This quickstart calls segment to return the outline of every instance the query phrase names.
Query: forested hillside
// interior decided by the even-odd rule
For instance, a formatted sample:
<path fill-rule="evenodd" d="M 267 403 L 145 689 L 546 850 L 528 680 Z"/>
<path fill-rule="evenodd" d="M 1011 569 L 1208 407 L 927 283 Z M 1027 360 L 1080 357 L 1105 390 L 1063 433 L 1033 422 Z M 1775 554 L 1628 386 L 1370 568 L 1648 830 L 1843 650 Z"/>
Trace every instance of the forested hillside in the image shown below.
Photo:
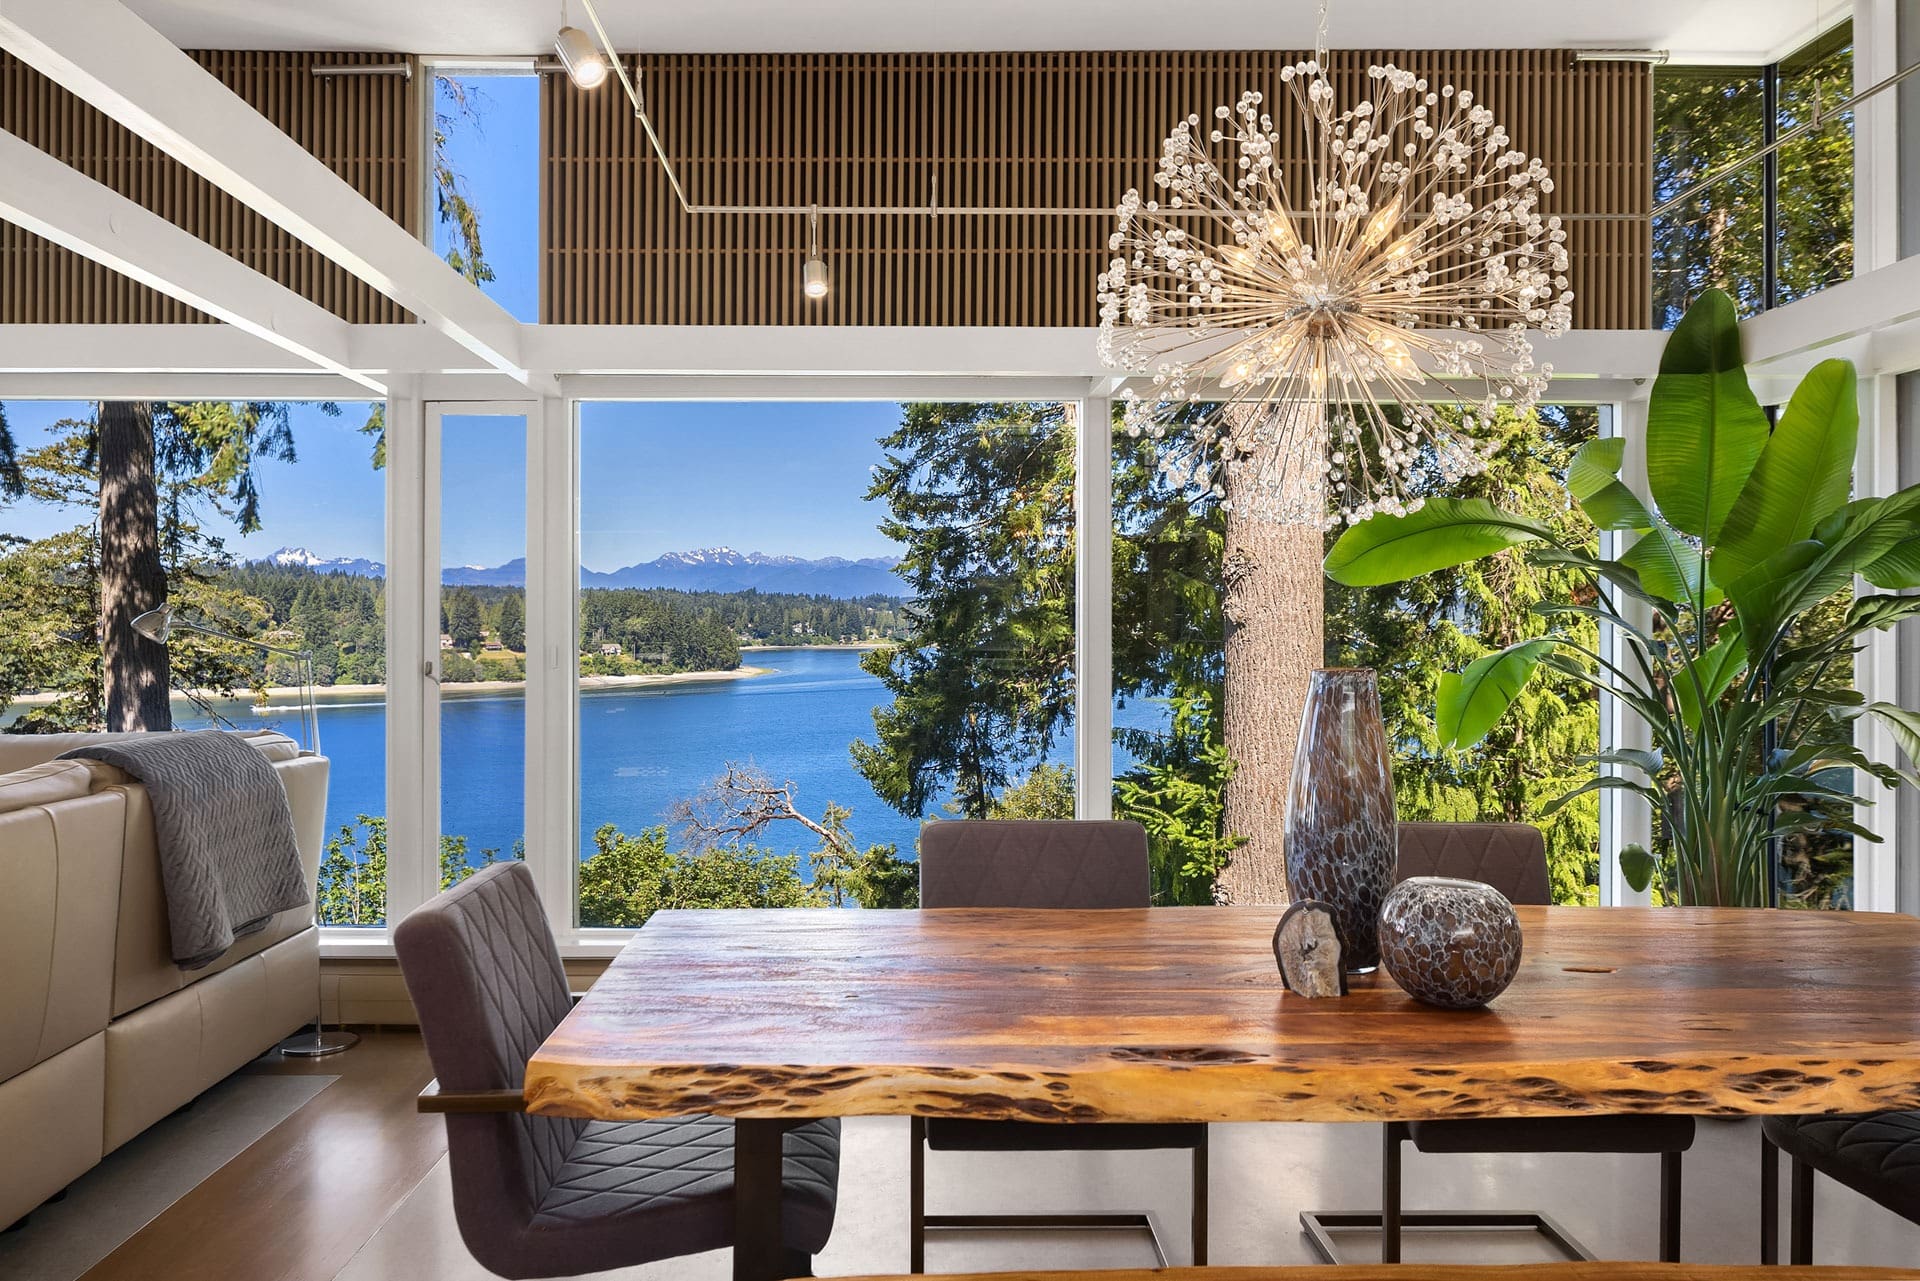
<path fill-rule="evenodd" d="M 742 644 L 800 645 L 883 641 L 900 637 L 906 626 L 903 601 L 877 596 L 856 600 L 759 592 L 707 593 L 659 589 L 586 589 L 581 592 L 579 608 L 581 671 L 592 676 L 727 670 L 740 666 Z M 320 684 L 380 684 L 385 678 L 383 579 L 317 571 L 301 566 L 256 562 L 233 567 L 222 578 L 223 585 L 260 603 L 267 618 L 253 633 L 283 648 L 312 648 Z M 462 586 L 443 589 L 440 627 L 449 644 L 443 663 L 444 681 L 524 678 L 525 619 L 523 590 L 514 586 Z M 270 684 L 291 683 L 295 676 L 289 660 L 275 659 L 262 671 Z"/>

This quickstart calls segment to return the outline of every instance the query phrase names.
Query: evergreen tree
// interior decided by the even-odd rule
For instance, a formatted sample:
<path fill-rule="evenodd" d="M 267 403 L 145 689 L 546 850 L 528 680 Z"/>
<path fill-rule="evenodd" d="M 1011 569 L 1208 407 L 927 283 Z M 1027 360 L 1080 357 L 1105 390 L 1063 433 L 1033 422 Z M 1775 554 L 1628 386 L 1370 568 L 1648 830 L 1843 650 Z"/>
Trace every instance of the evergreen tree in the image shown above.
<path fill-rule="evenodd" d="M 464 589 L 455 589 L 446 599 L 447 634 L 452 638 L 453 648 L 469 655 L 480 648 L 483 632 L 479 602 L 472 593 Z"/>
<path fill-rule="evenodd" d="M 497 635 L 502 645 L 509 650 L 519 652 L 526 649 L 525 628 L 525 612 L 520 591 L 508 592 L 501 602 Z"/>
<path fill-rule="evenodd" d="M 884 683 L 894 702 L 874 711 L 875 741 L 852 744 L 853 761 L 879 797 L 905 814 L 919 817 L 950 782 L 965 817 L 986 817 L 996 794 L 1046 755 L 1062 731 L 1073 700 L 1073 426 L 1065 407 L 1055 404 L 921 404 L 904 405 L 900 427 L 880 442 L 887 453 L 868 495 L 889 505 L 881 530 L 906 549 L 899 572 L 915 596 L 913 633 L 907 640 L 863 656 L 861 666 Z"/>

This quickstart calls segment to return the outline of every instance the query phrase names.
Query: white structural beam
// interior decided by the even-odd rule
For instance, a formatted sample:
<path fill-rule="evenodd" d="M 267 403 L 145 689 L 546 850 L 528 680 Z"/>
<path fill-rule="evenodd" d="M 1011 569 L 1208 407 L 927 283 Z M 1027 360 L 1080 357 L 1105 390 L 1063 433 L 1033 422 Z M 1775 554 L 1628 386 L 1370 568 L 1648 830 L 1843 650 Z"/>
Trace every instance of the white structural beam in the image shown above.
<path fill-rule="evenodd" d="M 387 296 L 498 370 L 523 376 L 520 323 L 365 198 L 117 0 L 0 0 L 0 46 L 136 133 Z"/>
<path fill-rule="evenodd" d="M 9 132 L 0 131 L 0 169 L 8 178 L 0 187 L 0 217 L 326 370 L 353 380 L 376 395 L 385 395 L 385 385 L 349 367 L 349 325 L 331 313 Z"/>

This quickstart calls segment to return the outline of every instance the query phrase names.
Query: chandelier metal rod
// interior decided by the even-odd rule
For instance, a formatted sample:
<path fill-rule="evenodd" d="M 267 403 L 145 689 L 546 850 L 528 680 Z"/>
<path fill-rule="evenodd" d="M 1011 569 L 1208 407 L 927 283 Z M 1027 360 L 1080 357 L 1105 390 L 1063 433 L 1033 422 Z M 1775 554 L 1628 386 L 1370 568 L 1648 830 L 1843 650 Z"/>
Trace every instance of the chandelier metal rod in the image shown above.
<path fill-rule="evenodd" d="M 1766 145 L 1710 174 L 1667 200 L 1653 207 L 1650 218 L 1663 216 L 1697 195 L 1775 153 L 1788 144 L 1810 133 L 1825 127 L 1836 116 L 1900 83 L 1920 70 L 1920 62 L 1916 62 L 1831 107 L 1821 108 L 1813 118 L 1781 134 L 1770 144 Z"/>

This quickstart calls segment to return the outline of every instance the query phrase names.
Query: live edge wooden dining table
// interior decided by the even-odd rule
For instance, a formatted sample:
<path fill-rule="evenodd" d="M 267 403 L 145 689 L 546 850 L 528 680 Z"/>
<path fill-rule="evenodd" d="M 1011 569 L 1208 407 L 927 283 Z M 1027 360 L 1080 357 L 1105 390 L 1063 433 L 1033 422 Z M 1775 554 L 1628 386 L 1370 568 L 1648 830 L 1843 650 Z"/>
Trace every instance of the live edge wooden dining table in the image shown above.
<path fill-rule="evenodd" d="M 1356 978 L 1350 996 L 1310 1001 L 1283 991 L 1270 948 L 1276 908 L 1224 907 L 1127 910 L 664 911 L 651 918 L 528 1064 L 525 1092 L 532 1113 L 617 1120 L 706 1112 L 736 1118 L 736 1279 L 758 1281 L 780 1275 L 781 1133 L 799 1119 L 899 1114 L 1066 1123 L 1132 1122 L 1367 1121 L 1642 1113 L 1713 1115 L 1852 1112 L 1920 1106 L 1920 919 L 1887 914 L 1679 909 L 1519 907 L 1525 955 L 1515 983 L 1485 1011 L 1450 1012 L 1414 1003 L 1384 974 Z"/>

